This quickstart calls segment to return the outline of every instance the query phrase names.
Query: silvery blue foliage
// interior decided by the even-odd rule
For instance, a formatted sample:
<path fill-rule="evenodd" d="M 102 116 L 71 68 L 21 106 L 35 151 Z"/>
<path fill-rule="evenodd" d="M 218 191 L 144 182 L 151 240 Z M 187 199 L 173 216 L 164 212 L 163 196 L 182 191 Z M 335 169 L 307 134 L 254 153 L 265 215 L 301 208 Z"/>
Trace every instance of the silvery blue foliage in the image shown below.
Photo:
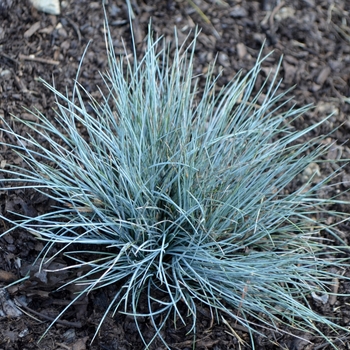
<path fill-rule="evenodd" d="M 330 294 L 332 277 L 340 277 L 330 268 L 347 266 L 347 262 L 336 255 L 337 249 L 319 238 L 322 230 L 337 238 L 337 229 L 318 219 L 337 198 L 322 199 L 316 194 L 334 174 L 315 185 L 310 181 L 291 193 L 287 188 L 311 163 L 318 160 L 328 149 L 319 137 L 304 144 L 300 139 L 318 125 L 297 132 L 290 125 L 290 121 L 302 115 L 310 107 L 287 109 L 286 93 L 277 93 L 280 84 L 275 75 L 267 78 L 262 88 L 253 92 L 263 59 L 259 57 L 255 66 L 245 75 L 239 74 L 217 93 L 216 80 L 210 68 L 204 86 L 198 86 L 193 69 L 195 40 L 187 47 L 178 47 L 172 58 L 162 40 L 154 41 L 149 34 L 147 51 L 141 59 L 114 56 L 111 36 L 107 34 L 109 69 L 103 77 L 109 92 L 98 102 L 90 96 L 89 109 L 82 96 L 88 94 L 77 82 L 74 86 L 73 97 L 69 98 L 45 82 L 57 99 L 57 112 L 55 122 L 36 111 L 37 123 L 14 118 L 32 131 L 28 136 L 17 135 L 4 120 L 2 131 L 16 139 L 17 144 L 7 145 L 16 149 L 26 163 L 25 167 L 12 166 L 1 171 L 7 178 L 3 188 L 32 188 L 53 198 L 57 205 L 38 217 L 22 217 L 14 226 L 28 229 L 40 239 L 47 241 L 45 256 L 50 256 L 50 249 L 58 244 L 64 245 L 52 258 L 62 253 L 71 258 L 73 271 L 85 265 L 87 273 L 69 282 L 85 285 L 84 293 L 106 286 L 119 283 L 120 287 L 105 313 L 121 311 L 133 315 L 137 326 L 139 316 L 149 317 L 155 328 L 156 338 L 171 316 L 184 323 L 190 319 L 194 332 L 199 302 L 207 305 L 214 315 L 227 314 L 250 332 L 259 332 L 260 327 L 284 331 L 286 325 L 296 329 L 322 334 L 317 327 L 318 322 L 337 328 L 336 324 L 312 310 L 308 302 L 311 293 Z M 142 312 L 139 305 L 141 295 L 149 301 Z M 340 214 L 328 210 L 326 214 L 340 218 Z M 70 249 L 73 244 L 79 244 L 81 250 Z M 190 316 L 182 313 L 185 306 Z"/>

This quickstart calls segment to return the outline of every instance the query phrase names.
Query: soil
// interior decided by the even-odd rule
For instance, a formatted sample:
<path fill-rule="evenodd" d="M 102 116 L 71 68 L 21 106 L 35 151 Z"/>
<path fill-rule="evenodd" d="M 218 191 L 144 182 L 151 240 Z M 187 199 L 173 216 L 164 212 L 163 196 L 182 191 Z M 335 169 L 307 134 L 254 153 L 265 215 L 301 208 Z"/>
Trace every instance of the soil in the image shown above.
<path fill-rule="evenodd" d="M 210 65 L 217 58 L 216 72 L 223 71 L 217 85 L 223 86 L 241 70 L 246 71 L 253 66 L 264 43 L 264 54 L 274 51 L 263 64 L 262 77 L 277 69 L 282 55 L 280 75 L 283 80 L 280 86 L 281 92 L 295 85 L 289 105 L 303 106 L 310 103 L 316 106 L 294 124 L 300 130 L 334 113 L 317 130 L 318 134 L 329 135 L 326 142 L 336 142 L 327 156 L 330 160 L 349 159 L 350 153 L 348 137 L 350 129 L 350 2 L 346 0 L 271 0 L 259 1 L 237 0 L 199 0 L 195 2 L 207 19 L 187 0 L 133 0 L 132 4 L 134 11 L 133 27 L 138 48 L 142 53 L 150 19 L 155 36 L 163 35 L 168 41 L 172 40 L 176 25 L 180 44 L 196 26 L 202 28 L 195 53 L 196 73 L 205 73 Z M 61 15 L 55 16 L 39 12 L 25 0 L 0 0 L 0 116 L 11 124 L 13 114 L 29 121 L 34 117 L 22 107 L 39 111 L 54 119 L 55 98 L 38 79 L 53 82 L 59 91 L 64 92 L 71 89 L 84 51 L 89 44 L 83 63 L 79 81 L 96 99 L 100 98 L 97 87 L 103 85 L 100 73 L 107 68 L 104 34 L 104 13 L 100 2 L 79 0 L 63 1 Z M 112 350 L 143 349 L 133 319 L 122 315 L 108 316 L 92 342 L 99 321 L 115 290 L 105 289 L 94 292 L 78 302 L 50 329 L 42 340 L 38 342 L 50 323 L 70 300 L 75 291 L 71 288 L 56 291 L 57 287 L 70 278 L 66 273 L 51 275 L 39 271 L 40 261 L 34 262 L 37 255 L 44 247 L 24 229 L 0 237 L 0 304 L 9 308 L 0 314 L 0 349 L 69 349 L 73 350 L 96 349 Z M 276 349 L 303 350 L 331 349 L 322 337 L 299 334 L 290 335 L 269 333 L 251 338 L 246 332 L 230 322 L 213 322 L 207 310 L 203 309 L 197 319 L 196 349 L 252 349 L 265 350 Z M 127 6 L 123 0 L 105 0 L 106 10 L 117 55 L 132 46 Z M 43 196 L 23 191 L 0 191 L 1 215 L 21 209 L 29 215 L 44 212 L 49 204 Z M 330 317 L 335 317 L 340 324 L 348 326 L 350 319 L 350 309 L 347 297 L 339 297 L 325 304 L 314 301 L 315 310 Z M 192 349 L 194 340 L 185 327 L 174 328 L 169 325 L 163 335 L 172 349 Z M 350 349 L 349 335 L 324 330 L 335 342 L 337 349 Z M 9 163 L 19 164 L 19 158 L 3 148 L 0 155 L 0 168 Z M 345 166 L 340 175 L 338 190 L 346 190 L 350 180 L 349 166 Z M 25 276 L 30 270 L 30 278 L 5 290 L 1 288 Z M 340 226 L 345 242 L 350 229 L 347 223 Z M 350 284 L 341 283 L 339 293 L 350 293 Z M 152 336 L 152 325 L 144 320 L 143 329 Z M 51 268 L 65 267 L 65 261 L 53 261 Z M 162 342 L 154 341 L 152 349 L 164 349 Z M 13 315 L 18 305 L 22 311 L 21 315 Z M 6 230 L 7 224 L 0 221 L 1 230 Z M 335 162 L 330 164 L 335 169 L 339 166 Z M 10 309 L 14 299 L 17 306 Z M 314 131 L 309 137 L 317 136 Z"/>

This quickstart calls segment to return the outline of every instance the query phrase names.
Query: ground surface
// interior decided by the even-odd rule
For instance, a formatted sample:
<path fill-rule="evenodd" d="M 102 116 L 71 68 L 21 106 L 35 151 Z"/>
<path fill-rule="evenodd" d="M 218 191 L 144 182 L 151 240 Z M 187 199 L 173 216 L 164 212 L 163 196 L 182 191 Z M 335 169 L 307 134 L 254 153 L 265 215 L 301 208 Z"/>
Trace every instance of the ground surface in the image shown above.
<path fill-rule="evenodd" d="M 350 2 L 346 0 L 312 0 L 260 1 L 230 0 L 226 1 L 200 0 L 195 2 L 211 21 L 209 25 L 186 0 L 135 0 L 133 4 L 135 15 L 134 23 L 135 37 L 141 52 L 150 17 L 154 32 L 171 40 L 176 25 L 181 43 L 189 31 L 197 25 L 203 29 L 198 39 L 195 68 L 198 73 L 204 73 L 217 55 L 217 71 L 224 70 L 218 85 L 226 84 L 241 68 L 245 71 L 253 66 L 262 44 L 266 40 L 264 52 L 275 51 L 264 63 L 264 72 L 276 70 L 280 56 L 284 55 L 281 71 L 282 79 L 281 92 L 296 84 L 293 102 L 298 106 L 313 103 L 316 107 L 294 126 L 301 129 L 333 113 L 332 117 L 316 130 L 322 135 L 338 128 L 327 140 L 337 144 L 328 155 L 329 159 L 350 158 L 349 142 L 350 120 Z M 36 109 L 53 118 L 54 97 L 38 80 L 54 81 L 57 89 L 63 92 L 71 88 L 85 46 L 91 41 L 81 72 L 80 81 L 87 90 L 98 98 L 96 86 L 103 85 L 98 71 L 105 71 L 107 62 L 105 52 L 103 18 L 103 10 L 99 1 L 74 0 L 62 2 L 62 15 L 56 16 L 39 13 L 25 1 L 13 0 L 0 0 L 0 114 L 11 123 L 11 113 L 27 120 L 34 118 L 21 107 Z M 23 230 L 0 238 L 0 288 L 20 278 L 30 269 L 32 278 L 24 283 L 9 289 L 9 294 L 0 294 L 0 304 L 7 305 L 15 298 L 27 301 L 21 309 L 25 312 L 19 318 L 0 317 L 0 349 L 70 349 L 74 350 L 93 349 L 142 349 L 133 320 L 119 315 L 107 319 L 92 345 L 90 344 L 100 317 L 114 291 L 104 290 L 91 294 L 66 313 L 65 318 L 51 329 L 41 343 L 36 343 L 49 323 L 69 300 L 74 290 L 66 290 L 54 294 L 55 289 L 69 277 L 65 274 L 50 276 L 38 274 L 38 264 L 31 266 L 42 245 Z M 216 324 L 212 325 L 206 309 L 199 316 L 196 349 L 252 349 L 252 341 L 247 334 L 234 325 Z M 121 0 L 107 0 L 106 8 L 117 53 L 122 53 L 124 39 L 126 47 L 130 48 L 130 34 L 126 4 Z M 255 349 L 287 349 L 291 350 L 328 349 L 322 338 L 307 336 L 309 342 L 271 333 L 267 334 L 270 341 L 257 336 L 253 341 Z M 42 197 L 19 191 L 8 193 L 2 191 L 0 197 L 2 214 L 12 210 L 21 210 L 27 213 L 43 212 L 48 204 Z M 350 320 L 350 309 L 347 298 L 338 298 L 331 303 L 313 305 L 319 312 L 338 318 L 340 323 L 347 326 Z M 176 331 L 168 327 L 165 337 L 173 349 L 191 349 L 193 340 L 182 327 Z M 7 149 L 1 152 L 0 166 L 4 167 L 8 163 L 19 163 Z M 331 333 L 339 349 L 349 349 L 350 339 Z M 350 179 L 349 167 L 345 167 L 340 179 L 345 184 L 339 187 L 343 191 Z M 341 284 L 339 292 L 349 292 L 349 286 Z M 164 349 L 163 344 L 155 342 L 153 349 Z M 347 225 L 343 225 L 344 239 L 349 231 Z M 145 319 L 144 329 L 152 329 Z M 1 231 L 7 227 L 3 221 Z"/>

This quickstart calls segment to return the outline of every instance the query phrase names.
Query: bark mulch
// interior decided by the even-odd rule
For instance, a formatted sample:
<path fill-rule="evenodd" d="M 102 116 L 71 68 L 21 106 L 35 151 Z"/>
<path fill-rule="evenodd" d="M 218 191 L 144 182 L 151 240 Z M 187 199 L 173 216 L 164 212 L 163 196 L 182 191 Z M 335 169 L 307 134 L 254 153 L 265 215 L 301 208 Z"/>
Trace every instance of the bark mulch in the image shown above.
<path fill-rule="evenodd" d="M 284 91 L 295 85 L 290 103 L 300 107 L 312 103 L 315 107 L 294 125 L 300 130 L 333 113 L 331 117 L 317 129 L 317 134 L 327 134 L 336 129 L 326 140 L 335 144 L 327 156 L 331 160 L 350 158 L 349 140 L 350 118 L 350 2 L 346 0 L 314 0 L 256 1 L 240 0 L 232 1 L 199 0 L 195 2 L 207 17 L 209 22 L 186 0 L 133 0 L 134 16 L 133 25 L 138 48 L 142 52 L 150 18 L 155 35 L 162 35 L 171 42 L 176 25 L 180 44 L 197 25 L 202 28 L 195 53 L 197 73 L 206 73 L 209 64 L 217 60 L 216 72 L 223 71 L 217 84 L 224 85 L 241 70 L 246 71 L 253 66 L 263 44 L 265 53 L 274 51 L 263 64 L 263 76 L 277 69 L 282 55 L 280 75 L 283 80 L 279 91 Z M 0 0 L 0 115 L 12 125 L 11 114 L 30 121 L 34 117 L 22 107 L 38 110 L 53 119 L 54 96 L 37 80 L 41 78 L 54 84 L 59 91 L 64 92 L 72 87 L 81 58 L 89 42 L 89 47 L 85 56 L 79 80 L 92 95 L 99 99 L 98 86 L 103 86 L 100 73 L 107 68 L 104 37 L 104 15 L 100 1 L 71 0 L 61 2 L 63 12 L 58 17 L 38 12 L 27 1 L 13 0 Z M 107 318 L 92 345 L 91 341 L 99 321 L 117 287 L 112 287 L 94 292 L 78 302 L 52 327 L 39 344 L 38 340 L 51 322 L 77 291 L 72 288 L 55 290 L 71 277 L 66 273 L 48 274 L 40 270 L 40 261 L 34 261 L 44 246 L 23 229 L 0 237 L 0 289 L 30 273 L 30 279 L 0 292 L 0 349 L 67 349 L 74 350 L 95 349 L 118 350 L 143 349 L 133 319 L 122 315 Z M 283 334 L 266 333 L 267 338 L 256 336 L 252 340 L 245 331 L 230 321 L 213 324 L 207 309 L 200 309 L 196 339 L 196 349 L 234 350 L 256 349 L 261 350 L 280 349 L 309 350 L 331 349 L 322 338 L 303 334 L 294 334 L 307 340 Z M 31 192 L 17 190 L 12 192 L 0 191 L 0 213 L 7 216 L 12 211 L 24 212 L 29 215 L 44 212 L 50 204 L 45 197 Z M 117 54 L 122 53 L 124 45 L 130 50 L 130 29 L 126 5 L 123 0 L 106 0 L 106 8 Z M 336 318 L 341 325 L 348 326 L 350 319 L 348 298 L 338 297 L 324 304 L 314 301 L 313 306 L 318 312 Z M 175 329 L 170 324 L 163 333 L 172 349 L 193 349 L 193 337 L 187 334 L 186 326 Z M 10 164 L 20 164 L 20 159 L 3 146 L 0 150 L 0 168 Z M 339 350 L 349 349 L 350 340 L 342 335 L 325 330 L 335 341 Z M 350 181 L 350 166 L 345 166 L 339 179 L 338 191 L 346 190 Z M 142 325 L 147 337 L 152 337 L 152 327 L 146 318 Z M 66 267 L 66 260 L 56 259 L 49 268 Z M 350 284 L 342 283 L 339 287 L 339 293 L 350 293 Z M 340 227 L 346 242 L 349 229 L 347 223 Z M 319 169 L 324 177 L 329 171 L 328 166 L 339 167 L 335 163 Z M 161 342 L 156 341 L 151 349 L 165 349 Z M 18 308 L 11 305 L 15 301 L 22 311 L 21 315 L 14 314 Z M 0 233 L 7 228 L 6 223 L 0 221 Z M 27 132 L 16 125 L 16 133 Z M 346 206 L 340 210 L 349 211 Z"/>

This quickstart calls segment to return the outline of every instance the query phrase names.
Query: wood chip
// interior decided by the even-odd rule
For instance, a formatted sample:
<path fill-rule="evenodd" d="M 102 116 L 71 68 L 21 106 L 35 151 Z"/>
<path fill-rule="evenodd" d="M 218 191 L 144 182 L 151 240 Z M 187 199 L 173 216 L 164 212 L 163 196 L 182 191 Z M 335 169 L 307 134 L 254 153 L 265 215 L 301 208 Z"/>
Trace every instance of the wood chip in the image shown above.
<path fill-rule="evenodd" d="M 240 59 L 242 59 L 247 55 L 247 51 L 246 46 L 242 43 L 238 43 L 236 46 L 237 52 Z"/>
<path fill-rule="evenodd" d="M 16 275 L 10 272 L 0 269 L 0 281 L 3 282 L 9 283 L 13 282 L 17 279 Z"/>
<path fill-rule="evenodd" d="M 7 291 L 3 288 L 1 288 L 0 291 L 0 306 L 3 312 L 6 317 L 17 317 L 21 315 L 22 313 L 16 306 L 12 300 L 11 300 Z"/>
<path fill-rule="evenodd" d="M 329 76 L 331 72 L 331 68 L 328 66 L 327 66 L 323 68 L 319 74 L 316 80 L 316 84 L 320 85 L 321 86 L 323 85 Z"/>
<path fill-rule="evenodd" d="M 31 37 L 31 36 L 41 28 L 41 22 L 37 22 L 35 23 L 24 33 L 24 37 L 27 38 Z"/>

